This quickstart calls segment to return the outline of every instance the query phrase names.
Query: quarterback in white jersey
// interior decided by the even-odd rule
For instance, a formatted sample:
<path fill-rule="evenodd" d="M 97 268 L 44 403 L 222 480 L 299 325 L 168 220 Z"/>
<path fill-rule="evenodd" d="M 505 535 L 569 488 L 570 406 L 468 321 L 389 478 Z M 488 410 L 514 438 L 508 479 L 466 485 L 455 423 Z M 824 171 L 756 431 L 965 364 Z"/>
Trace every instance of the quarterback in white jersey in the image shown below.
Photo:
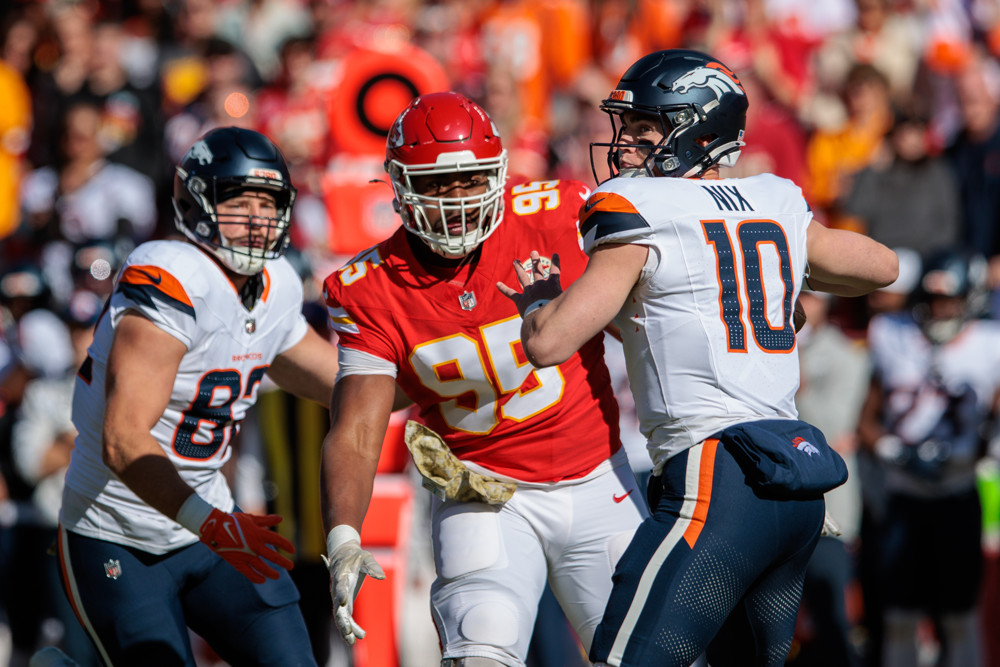
<path fill-rule="evenodd" d="M 666 50 L 647 55 L 631 66 L 601 108 L 611 115 L 615 138 L 605 145 L 613 178 L 601 184 L 582 207 L 580 229 L 590 260 L 583 275 L 563 292 L 554 269 L 547 280 L 539 269 L 514 268 L 522 293 L 501 284 L 499 290 L 514 300 L 523 316 L 522 340 L 527 358 L 540 368 L 559 363 L 612 320 L 621 328 L 628 371 L 642 429 L 655 465 L 648 495 L 653 515 L 642 524 L 616 568 L 613 592 L 589 651 L 597 664 L 637 666 L 654 664 L 686 667 L 705 651 L 711 665 L 782 665 L 790 647 L 805 567 L 819 537 L 824 515 L 822 492 L 846 480 L 846 468 L 818 430 L 797 419 L 793 400 L 799 378 L 792 307 L 807 275 L 810 287 L 853 297 L 889 283 L 896 278 L 897 260 L 891 250 L 861 235 L 827 229 L 815 222 L 796 185 L 767 175 L 741 179 L 720 179 L 719 166 L 733 165 L 743 144 L 747 96 L 737 76 L 718 60 L 693 50 Z"/>
<path fill-rule="evenodd" d="M 145 242 L 131 253 L 117 277 L 74 391 L 73 420 L 79 432 L 67 475 L 60 518 L 59 550 L 66 592 L 81 622 L 107 664 L 194 664 L 187 628 L 199 633 L 230 664 L 315 664 L 294 585 L 285 570 L 293 563 L 275 548 L 293 552 L 293 545 L 270 529 L 282 517 L 244 514 L 237 508 L 221 468 L 231 456 L 230 446 L 265 374 L 295 394 L 328 405 L 337 368 L 334 349 L 308 326 L 302 314 L 303 289 L 300 277 L 284 257 L 294 193 L 281 153 L 264 135 L 241 128 L 218 128 L 197 141 L 176 169 L 174 199 L 177 226 L 187 240 Z"/>
<path fill-rule="evenodd" d="M 656 473 L 667 459 L 732 424 L 763 418 L 795 418 L 794 395 L 798 385 L 798 361 L 791 315 L 806 263 L 806 233 L 812 217 L 797 185 L 769 174 L 749 178 L 714 181 L 675 179 L 657 181 L 654 189 L 643 179 L 616 178 L 606 182 L 586 204 L 581 229 L 587 254 L 606 244 L 636 244 L 651 250 L 630 299 L 614 319 L 621 333 L 641 430 L 646 434 Z"/>

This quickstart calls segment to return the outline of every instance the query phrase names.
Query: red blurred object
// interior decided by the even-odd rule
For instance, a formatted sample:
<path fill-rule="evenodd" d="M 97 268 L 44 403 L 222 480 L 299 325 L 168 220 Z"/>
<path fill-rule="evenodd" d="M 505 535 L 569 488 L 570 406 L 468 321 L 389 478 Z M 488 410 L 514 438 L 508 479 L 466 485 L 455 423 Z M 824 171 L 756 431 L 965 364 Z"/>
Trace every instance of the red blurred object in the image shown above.
<path fill-rule="evenodd" d="M 361 535 L 362 546 L 371 552 L 386 574 L 386 579 L 381 581 L 366 581 L 355 602 L 353 618 L 368 634 L 353 646 L 354 667 L 396 667 L 400 664 L 399 641 L 402 603 L 405 589 L 414 488 L 407 475 L 401 474 L 378 474 L 375 479 L 373 494 Z"/>
<path fill-rule="evenodd" d="M 440 64 L 424 50 L 410 45 L 404 45 L 390 53 L 358 48 L 345 55 L 342 61 L 341 77 L 330 98 L 327 110 L 334 151 L 358 155 L 384 156 L 386 136 L 397 115 L 415 97 L 422 94 L 447 90 L 449 86 L 449 77 Z"/>

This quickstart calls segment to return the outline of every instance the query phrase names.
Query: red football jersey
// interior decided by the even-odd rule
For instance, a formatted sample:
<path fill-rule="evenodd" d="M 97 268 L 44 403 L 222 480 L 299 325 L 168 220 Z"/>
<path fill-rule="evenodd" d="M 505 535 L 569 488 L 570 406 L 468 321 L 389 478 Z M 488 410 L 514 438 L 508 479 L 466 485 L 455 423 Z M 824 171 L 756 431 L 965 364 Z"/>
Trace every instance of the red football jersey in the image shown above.
<path fill-rule="evenodd" d="M 530 482 L 549 482 L 582 477 L 620 448 L 617 405 L 604 359 L 603 335 L 595 336 L 564 364 L 537 370 L 527 361 L 520 340 L 521 320 L 514 305 L 495 287 L 498 281 L 516 285 L 513 260 L 527 262 L 533 249 L 547 259 L 558 253 L 564 287 L 581 275 L 587 263 L 578 232 L 578 210 L 590 190 L 577 181 L 543 181 L 508 187 L 504 221 L 482 245 L 479 255 L 459 268 L 422 265 L 415 257 L 405 229 L 401 227 L 390 238 L 364 252 L 326 278 L 324 288 L 332 326 L 340 336 L 339 344 L 392 362 L 398 367 L 397 383 L 419 407 L 421 420 L 444 438 L 458 458 L 470 461 L 503 475 Z"/>

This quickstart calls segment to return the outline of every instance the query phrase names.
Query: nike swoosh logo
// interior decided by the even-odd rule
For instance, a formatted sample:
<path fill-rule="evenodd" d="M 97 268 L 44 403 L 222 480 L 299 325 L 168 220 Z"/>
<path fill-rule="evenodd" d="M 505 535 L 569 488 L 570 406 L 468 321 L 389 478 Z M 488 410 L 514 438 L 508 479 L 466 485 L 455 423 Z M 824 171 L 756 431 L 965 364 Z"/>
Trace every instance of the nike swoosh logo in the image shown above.
<path fill-rule="evenodd" d="M 586 202 L 584 206 L 584 213 L 588 213 L 591 209 L 599 203 L 605 200 L 608 197 L 602 197 L 602 198 L 591 201 Z"/>
<path fill-rule="evenodd" d="M 234 527 L 232 523 L 226 520 L 222 525 L 222 526 L 234 544 L 240 546 L 240 547 L 244 546 L 241 539 L 235 534 L 233 529 Z"/>
<path fill-rule="evenodd" d="M 139 272 L 148 277 L 150 281 L 155 285 L 159 285 L 162 281 L 162 275 L 158 274 L 154 275 L 143 269 L 135 269 Z"/>
<path fill-rule="evenodd" d="M 624 494 L 620 496 L 616 495 L 613 495 L 613 500 L 616 504 L 621 502 L 631 494 L 632 490 L 631 489 Z"/>

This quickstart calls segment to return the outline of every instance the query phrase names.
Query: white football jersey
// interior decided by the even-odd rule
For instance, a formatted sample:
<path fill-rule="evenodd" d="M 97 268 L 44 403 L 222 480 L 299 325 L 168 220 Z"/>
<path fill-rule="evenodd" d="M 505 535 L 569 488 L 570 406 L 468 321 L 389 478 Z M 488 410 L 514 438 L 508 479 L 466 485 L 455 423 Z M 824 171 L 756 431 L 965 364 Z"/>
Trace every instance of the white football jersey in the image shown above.
<path fill-rule="evenodd" d="M 974 488 L 981 426 L 987 421 L 996 392 L 1000 389 L 1000 323 L 992 320 L 971 320 L 951 341 L 933 346 L 909 312 L 875 316 L 868 326 L 868 341 L 875 373 L 884 391 L 883 421 L 890 432 L 901 437 L 909 445 L 915 447 L 918 457 L 939 458 L 949 461 L 932 478 L 922 477 L 911 469 L 888 465 L 885 486 L 891 490 L 924 497 L 938 497 Z M 948 442 L 948 451 L 935 451 L 935 442 Z"/>
<path fill-rule="evenodd" d="M 67 475 L 60 520 L 71 531 L 160 554 L 196 541 L 198 537 L 138 499 L 102 462 L 102 429 L 105 406 L 105 370 L 115 330 L 125 311 L 137 311 L 187 346 L 177 374 L 169 405 L 151 432 L 184 479 L 206 501 L 227 512 L 234 508 L 233 496 L 220 469 L 230 456 L 230 443 L 250 407 L 256 402 L 258 386 L 274 358 L 300 341 L 308 326 L 301 312 L 303 297 L 301 280 L 285 258 L 270 261 L 264 272 L 264 291 L 252 310 L 248 312 L 227 275 L 207 254 L 191 243 L 178 241 L 154 241 L 140 245 L 130 255 L 117 278 L 106 312 L 101 315 L 88 356 L 78 375 L 73 404 L 73 418 L 79 432 Z"/>
<path fill-rule="evenodd" d="M 806 230 L 813 217 L 797 185 L 768 174 L 741 179 L 701 180 L 662 178 L 614 178 L 600 185 L 581 210 L 581 230 L 588 255 L 604 243 L 631 243 L 651 248 L 646 267 L 615 322 L 621 329 L 629 377 L 642 432 L 657 472 L 666 459 L 735 423 L 770 418 L 796 418 L 794 398 L 800 378 L 792 313 L 806 270 Z"/>

